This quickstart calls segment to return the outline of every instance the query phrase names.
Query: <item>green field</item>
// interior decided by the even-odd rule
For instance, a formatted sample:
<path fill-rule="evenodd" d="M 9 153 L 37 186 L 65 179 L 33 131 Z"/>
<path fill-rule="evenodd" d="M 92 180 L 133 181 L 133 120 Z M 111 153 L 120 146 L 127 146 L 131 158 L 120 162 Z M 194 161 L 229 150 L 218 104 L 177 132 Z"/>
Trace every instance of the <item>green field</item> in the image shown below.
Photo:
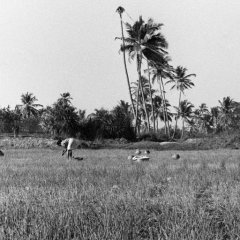
<path fill-rule="evenodd" d="M 0 158 L 0 239 L 110 239 L 213 239 L 240 239 L 240 150 L 192 151 L 177 152 L 182 156 L 178 161 L 170 158 L 175 151 L 151 151 L 149 162 L 145 162 L 133 164 L 126 158 L 135 151 L 131 150 L 78 150 L 74 152 L 75 156 L 84 156 L 84 161 L 68 160 L 61 156 L 61 150 L 39 149 L 10 149 L 5 151 L 5 156 Z"/>

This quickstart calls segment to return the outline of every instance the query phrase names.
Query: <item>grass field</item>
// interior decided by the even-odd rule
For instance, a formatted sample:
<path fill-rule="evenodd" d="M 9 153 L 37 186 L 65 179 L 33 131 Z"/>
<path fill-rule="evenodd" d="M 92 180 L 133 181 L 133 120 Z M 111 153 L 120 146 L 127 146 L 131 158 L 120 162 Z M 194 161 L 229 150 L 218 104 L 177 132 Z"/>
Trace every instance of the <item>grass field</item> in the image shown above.
<path fill-rule="evenodd" d="M 61 150 L 39 149 L 10 149 L 5 151 L 5 156 L 0 158 L 0 239 L 93 239 L 172 239 L 240 239 L 240 150 L 192 151 L 177 152 L 182 156 L 179 160 L 172 160 L 171 155 L 177 151 L 151 151 L 149 162 L 131 164 L 127 157 L 135 151 L 129 150 L 76 150 L 73 155 L 85 157 L 83 161 L 67 161 L 65 157 L 61 157 Z"/>

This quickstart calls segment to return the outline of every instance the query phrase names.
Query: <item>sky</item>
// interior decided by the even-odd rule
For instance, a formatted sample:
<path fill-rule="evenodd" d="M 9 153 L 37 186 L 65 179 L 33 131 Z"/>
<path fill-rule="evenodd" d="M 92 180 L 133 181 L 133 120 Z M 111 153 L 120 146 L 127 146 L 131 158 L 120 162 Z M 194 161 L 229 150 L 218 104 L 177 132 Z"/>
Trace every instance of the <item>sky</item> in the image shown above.
<path fill-rule="evenodd" d="M 198 76 L 192 79 L 195 84 L 194 88 L 186 91 L 184 97 L 190 101 L 197 107 L 202 103 L 206 103 L 209 108 L 220 104 L 217 102 L 228 95 L 236 101 L 240 101 L 239 91 L 240 87 L 240 1 L 236 0 L 134 0 L 128 1 L 106 0 L 0 0 L 0 108 L 9 105 L 13 109 L 16 104 L 20 104 L 20 98 L 23 93 L 30 92 L 36 96 L 39 103 L 45 106 L 51 105 L 59 98 L 61 93 L 70 92 L 73 105 L 79 109 L 84 109 L 89 113 L 102 107 L 109 109 L 118 104 L 121 99 L 130 102 L 122 57 L 119 53 L 120 43 L 115 37 L 121 36 L 119 15 L 115 12 L 118 6 L 124 7 L 126 11 L 123 16 L 123 20 L 132 24 L 142 14 L 144 21 L 151 17 L 155 22 L 164 24 L 162 31 L 169 44 L 168 52 L 172 60 L 171 64 L 175 67 L 180 65 L 188 69 L 187 73 L 194 73 Z M 130 80 L 134 82 L 137 78 L 136 62 L 128 62 Z M 167 91 L 167 97 L 172 105 L 177 105 L 178 95 L 177 91 Z"/>

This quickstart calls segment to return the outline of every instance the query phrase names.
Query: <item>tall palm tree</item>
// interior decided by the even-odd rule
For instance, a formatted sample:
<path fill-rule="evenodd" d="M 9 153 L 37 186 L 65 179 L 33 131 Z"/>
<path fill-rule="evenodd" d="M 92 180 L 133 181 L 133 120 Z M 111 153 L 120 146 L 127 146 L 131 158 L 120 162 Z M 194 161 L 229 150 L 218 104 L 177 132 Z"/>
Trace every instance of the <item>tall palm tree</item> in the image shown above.
<path fill-rule="evenodd" d="M 148 79 L 150 94 L 151 107 L 151 111 L 152 115 L 151 113 L 153 125 L 153 132 L 155 132 L 156 131 L 155 120 L 154 106 L 152 92 L 151 79 L 151 75 L 149 67 L 149 61 L 147 61 L 147 67 L 148 75 Z"/>
<path fill-rule="evenodd" d="M 21 96 L 21 100 L 22 104 L 15 106 L 20 109 L 21 109 L 23 116 L 23 117 L 28 118 L 32 115 L 35 116 L 37 116 L 39 112 L 39 107 L 44 107 L 40 104 L 34 103 L 39 100 L 31 93 L 27 92 L 26 94 L 22 94 Z"/>
<path fill-rule="evenodd" d="M 127 80 L 128 87 L 130 99 L 131 100 L 132 108 L 134 116 L 135 119 L 136 117 L 136 112 L 135 107 L 133 103 L 133 99 L 132 97 L 130 83 L 129 76 L 127 68 L 126 59 L 126 55 L 124 50 L 123 52 L 123 57 L 125 72 Z M 120 22 L 122 38 L 122 44 L 121 48 L 124 49 L 125 49 L 125 42 L 124 37 L 123 26 L 122 15 L 125 10 L 123 7 L 119 6 L 116 11 L 117 12 L 119 13 L 120 18 Z"/>
<path fill-rule="evenodd" d="M 170 88 L 173 89 L 177 89 L 175 90 L 179 91 L 179 101 L 178 106 L 180 109 L 181 99 L 181 95 L 184 94 L 184 91 L 189 88 L 193 88 L 191 87 L 195 85 L 194 84 L 190 78 L 192 77 L 196 77 L 196 74 L 190 74 L 186 75 L 187 69 L 181 66 L 177 66 L 177 67 L 175 70 L 175 77 L 169 80 L 167 83 L 171 83 L 174 85 Z M 177 129 L 177 119 L 179 118 L 176 118 L 175 130 L 174 133 L 173 137 L 174 137 L 176 129 Z"/>
<path fill-rule="evenodd" d="M 131 59 L 136 58 L 138 77 L 139 81 L 138 89 L 142 89 L 141 79 L 142 75 L 141 71 L 142 63 L 143 58 L 153 61 L 162 57 L 162 54 L 166 52 L 164 49 L 167 48 L 167 43 L 163 35 L 159 31 L 162 25 L 163 24 L 155 24 L 151 18 L 146 24 L 140 15 L 138 22 L 137 20 L 133 25 L 126 23 L 126 29 L 128 37 L 124 39 L 127 44 L 121 49 L 124 51 L 128 51 Z M 147 117 L 148 127 L 148 131 L 150 128 L 149 119 L 145 102 L 144 104 L 144 109 Z M 138 105 L 139 95 L 138 93 L 137 104 Z M 137 123 L 137 117 L 136 119 L 135 126 Z M 138 106 L 135 107 L 137 111 Z M 136 111 L 136 115 L 138 114 Z"/>
<path fill-rule="evenodd" d="M 170 130 L 169 123 L 166 113 L 167 109 L 166 102 L 165 90 L 163 82 L 163 79 L 169 78 L 172 79 L 173 77 L 173 70 L 172 66 L 170 66 L 168 62 L 170 61 L 170 60 L 169 56 L 165 55 L 160 61 L 155 62 L 151 62 L 151 68 L 147 70 L 150 71 L 152 74 L 152 82 L 154 83 L 157 78 L 159 85 L 161 98 L 163 99 L 163 108 L 164 118 L 165 130 L 165 134 L 170 134 Z"/>
<path fill-rule="evenodd" d="M 195 106 L 188 101 L 186 100 L 180 102 L 179 107 L 175 107 L 175 108 L 177 112 L 176 118 L 178 119 L 181 118 L 182 120 L 182 131 L 181 138 L 183 138 L 185 125 L 185 122 L 191 122 L 193 115 L 193 107 Z"/>

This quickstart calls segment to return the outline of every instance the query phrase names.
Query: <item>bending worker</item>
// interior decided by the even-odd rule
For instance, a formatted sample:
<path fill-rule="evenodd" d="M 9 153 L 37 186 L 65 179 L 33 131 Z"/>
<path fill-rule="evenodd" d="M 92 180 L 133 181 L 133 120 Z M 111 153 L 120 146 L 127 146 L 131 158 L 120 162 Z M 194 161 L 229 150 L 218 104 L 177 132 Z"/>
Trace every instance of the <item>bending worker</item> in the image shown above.
<path fill-rule="evenodd" d="M 74 138 L 68 138 L 64 140 L 58 140 L 57 145 L 61 146 L 65 148 L 62 153 L 62 157 L 67 151 L 67 155 L 68 159 L 71 158 L 71 159 L 75 157 L 72 156 L 72 150 L 79 148 L 83 145 L 85 145 L 84 142 L 78 139 Z"/>

